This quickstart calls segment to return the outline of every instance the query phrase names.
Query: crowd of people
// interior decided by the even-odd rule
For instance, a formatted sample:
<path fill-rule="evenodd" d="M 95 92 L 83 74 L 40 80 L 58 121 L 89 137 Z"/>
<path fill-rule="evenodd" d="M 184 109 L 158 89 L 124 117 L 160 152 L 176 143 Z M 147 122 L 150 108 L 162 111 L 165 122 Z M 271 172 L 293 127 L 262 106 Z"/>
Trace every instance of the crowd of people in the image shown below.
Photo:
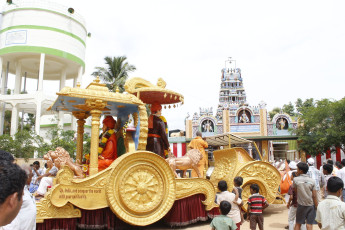
<path fill-rule="evenodd" d="M 277 168 L 282 173 L 281 191 L 283 195 L 282 189 L 288 184 L 289 188 L 286 194 L 287 202 L 287 208 L 289 209 L 288 220 L 288 226 L 284 227 L 289 230 L 296 229 L 312 229 L 314 225 L 318 225 L 320 229 L 340 230 L 345 228 L 345 195 L 344 191 L 345 177 L 345 158 L 340 162 L 334 162 L 330 159 L 324 162 L 320 169 L 315 166 L 315 162 L 313 158 L 309 158 L 306 163 L 293 161 L 275 164 Z"/>
<path fill-rule="evenodd" d="M 315 168 L 315 162 L 313 158 L 309 158 L 306 163 L 299 161 L 280 161 L 273 163 L 281 173 L 282 179 L 280 189 L 286 200 L 288 211 L 288 224 L 284 229 L 295 230 L 309 230 L 313 229 L 313 225 L 318 225 L 319 228 L 325 230 L 345 230 L 345 158 L 340 162 L 335 163 L 330 159 L 324 162 L 320 169 Z M 250 191 L 251 194 L 247 202 L 247 213 L 242 213 L 243 202 L 241 198 L 243 178 L 237 176 L 234 180 L 234 188 L 232 192 L 228 192 L 228 187 L 226 181 L 219 181 L 218 186 L 219 192 L 216 196 L 216 202 L 219 206 L 221 215 L 214 218 L 211 223 L 211 228 L 216 230 L 223 229 L 240 230 L 241 226 L 246 218 L 250 223 L 250 229 L 255 230 L 257 226 L 260 230 L 264 229 L 264 225 L 263 210 L 269 206 L 264 196 L 260 192 L 260 187 L 256 184 L 250 184 Z"/>

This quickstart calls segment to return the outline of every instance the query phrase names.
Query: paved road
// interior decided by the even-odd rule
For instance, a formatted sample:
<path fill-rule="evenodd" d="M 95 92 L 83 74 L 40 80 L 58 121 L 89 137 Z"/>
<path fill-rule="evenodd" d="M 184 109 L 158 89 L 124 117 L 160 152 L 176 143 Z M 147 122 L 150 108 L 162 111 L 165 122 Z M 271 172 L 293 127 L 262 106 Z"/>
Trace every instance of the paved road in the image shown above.
<path fill-rule="evenodd" d="M 285 205 L 277 204 L 271 204 L 264 212 L 264 229 L 267 230 L 273 230 L 278 229 L 282 230 L 287 225 L 288 211 L 288 210 Z M 156 230 L 175 229 L 198 230 L 209 230 L 210 220 L 209 220 L 205 222 L 201 222 L 185 227 L 180 227 L 170 228 L 169 226 L 165 226 L 161 224 L 157 224 L 146 227 L 142 229 L 151 230 Z M 245 222 L 241 227 L 241 230 L 250 230 L 249 226 L 249 222 Z M 316 229 L 316 225 L 314 228 Z"/>

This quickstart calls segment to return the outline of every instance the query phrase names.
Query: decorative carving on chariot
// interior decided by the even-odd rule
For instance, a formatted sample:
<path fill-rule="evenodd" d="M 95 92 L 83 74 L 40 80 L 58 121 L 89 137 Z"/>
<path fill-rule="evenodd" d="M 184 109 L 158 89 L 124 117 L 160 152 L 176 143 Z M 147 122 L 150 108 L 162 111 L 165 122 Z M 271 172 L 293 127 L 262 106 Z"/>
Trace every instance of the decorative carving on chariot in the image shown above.
<path fill-rule="evenodd" d="M 250 185 L 254 183 L 258 184 L 260 188 L 260 193 L 265 196 L 269 203 L 273 203 L 277 196 L 278 188 L 280 184 L 281 176 L 277 169 L 269 163 L 261 161 L 255 161 L 243 148 L 234 148 L 214 151 L 213 153 L 215 160 L 215 168 L 211 176 L 210 180 L 216 187 L 220 180 L 225 180 L 227 183 L 229 188 L 233 188 L 233 179 L 237 176 L 241 176 L 244 181 L 242 187 L 243 190 L 242 195 L 245 210 L 247 206 L 246 202 L 250 194 Z"/>

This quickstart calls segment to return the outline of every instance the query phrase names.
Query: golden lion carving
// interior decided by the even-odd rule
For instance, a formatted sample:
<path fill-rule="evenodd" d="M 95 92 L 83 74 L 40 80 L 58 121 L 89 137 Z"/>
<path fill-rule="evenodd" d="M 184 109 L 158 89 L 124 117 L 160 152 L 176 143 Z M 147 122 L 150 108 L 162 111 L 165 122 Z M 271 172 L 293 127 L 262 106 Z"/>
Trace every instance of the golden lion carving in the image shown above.
<path fill-rule="evenodd" d="M 197 166 L 199 162 L 203 157 L 203 155 L 200 151 L 196 149 L 192 149 L 187 152 L 185 156 L 177 158 L 170 152 L 169 151 L 169 156 L 166 160 L 173 171 L 175 175 L 175 177 L 179 177 L 177 173 L 176 174 L 176 169 L 179 169 L 183 171 L 183 177 L 186 177 L 186 170 L 189 169 L 194 169 L 196 172 L 199 178 L 203 178 Z"/>

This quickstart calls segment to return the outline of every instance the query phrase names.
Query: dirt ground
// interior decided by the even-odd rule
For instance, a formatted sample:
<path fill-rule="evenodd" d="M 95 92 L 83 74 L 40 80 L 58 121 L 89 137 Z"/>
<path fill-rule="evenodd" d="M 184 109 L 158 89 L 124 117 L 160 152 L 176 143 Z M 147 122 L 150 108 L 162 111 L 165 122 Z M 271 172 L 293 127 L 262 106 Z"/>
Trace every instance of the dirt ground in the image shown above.
<path fill-rule="evenodd" d="M 286 206 L 287 205 L 277 204 L 271 204 L 264 212 L 264 229 L 269 230 L 279 229 L 283 230 L 286 225 L 287 227 L 288 210 Z M 210 224 L 211 220 L 209 220 L 205 222 L 199 222 L 195 224 L 187 226 L 188 227 L 176 227 L 170 228 L 170 227 L 159 224 L 151 225 L 144 229 L 149 230 L 157 230 L 174 229 L 197 230 L 209 230 L 210 228 Z M 250 230 L 248 221 L 247 221 L 241 226 L 241 230 Z M 316 229 L 315 226 L 314 229 Z"/>

